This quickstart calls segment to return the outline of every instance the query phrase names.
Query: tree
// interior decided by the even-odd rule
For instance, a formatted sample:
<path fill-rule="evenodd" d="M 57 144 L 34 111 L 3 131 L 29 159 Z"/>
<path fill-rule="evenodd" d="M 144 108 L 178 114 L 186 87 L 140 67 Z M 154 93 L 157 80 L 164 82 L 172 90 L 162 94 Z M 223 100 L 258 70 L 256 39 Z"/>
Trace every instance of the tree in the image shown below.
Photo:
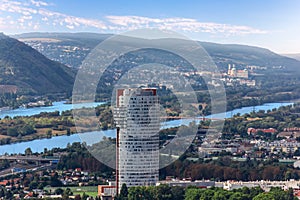
<path fill-rule="evenodd" d="M 128 189 L 125 183 L 122 184 L 122 185 L 118 199 L 121 200 L 127 200 L 128 198 Z"/>
<path fill-rule="evenodd" d="M 261 193 L 263 193 L 263 190 L 259 187 L 253 187 L 255 188 L 251 188 L 250 191 L 250 198 L 252 199 L 253 198 Z"/>
<path fill-rule="evenodd" d="M 260 193 L 260 194 L 254 197 L 253 200 L 275 200 L 275 198 L 273 194 L 271 193 Z"/>
<path fill-rule="evenodd" d="M 65 192 L 64 191 L 62 188 L 59 188 L 55 189 L 55 194 L 60 195 L 61 195 Z"/>
<path fill-rule="evenodd" d="M 157 193 L 156 194 L 156 199 L 163 200 L 172 200 L 173 198 L 172 199 L 171 187 L 167 185 L 163 184 L 161 185 L 160 185 L 157 187 L 156 188 Z"/>
<path fill-rule="evenodd" d="M 133 200 L 150 200 L 154 199 L 153 196 L 153 194 L 151 194 L 151 190 L 147 189 L 152 187 L 147 187 L 149 188 L 142 186 L 138 186 L 140 187 L 130 187 L 128 191 L 128 199 Z"/>
<path fill-rule="evenodd" d="M 294 193 L 292 188 L 289 188 L 287 192 L 286 198 L 287 196 L 286 200 L 296 200 L 299 198 L 295 197 L 294 198 Z"/>
<path fill-rule="evenodd" d="M 214 193 L 214 191 L 212 190 L 204 190 L 203 194 L 201 198 L 201 200 L 209 200 L 213 199 Z"/>
<path fill-rule="evenodd" d="M 11 191 L 9 190 L 5 192 L 5 199 L 12 199 L 13 197 L 13 195 Z"/>
<path fill-rule="evenodd" d="M 63 194 L 65 195 L 69 195 L 67 196 L 72 195 L 73 195 L 73 193 L 70 188 L 67 188 L 65 189 Z"/>
<path fill-rule="evenodd" d="M 37 189 L 38 185 L 38 182 L 34 181 L 32 181 L 29 185 L 29 189 L 32 190 L 33 189 Z"/>
<path fill-rule="evenodd" d="M 18 132 L 20 132 L 22 136 L 23 135 L 24 137 L 24 135 L 28 135 L 34 133 L 35 131 L 33 127 L 34 126 L 28 125 L 24 125 L 26 126 L 21 127 Z"/>
<path fill-rule="evenodd" d="M 186 190 L 185 195 L 185 200 L 199 200 L 201 196 L 201 190 L 194 188 L 190 188 Z"/>
<path fill-rule="evenodd" d="M 229 200 L 250 200 L 250 197 L 248 195 L 244 194 L 241 192 L 235 192 L 230 196 Z"/>
<path fill-rule="evenodd" d="M 198 107 L 198 108 L 200 112 L 203 108 L 204 107 L 200 104 Z"/>
<path fill-rule="evenodd" d="M 75 200 L 81 200 L 81 198 L 79 194 L 77 195 L 75 195 Z"/>
<path fill-rule="evenodd" d="M 73 193 L 70 188 L 68 188 L 64 190 L 62 197 L 63 200 L 68 200 L 70 195 L 73 195 Z"/>
<path fill-rule="evenodd" d="M 70 136 L 71 135 L 71 131 L 70 128 L 65 129 L 67 130 L 67 135 Z"/>
<path fill-rule="evenodd" d="M 248 187 L 243 187 L 241 190 L 243 194 L 250 194 L 251 191 L 250 190 Z"/>
<path fill-rule="evenodd" d="M 3 188 L 1 188 L 0 192 L 0 196 L 1 198 L 5 196 L 5 192 Z"/>
<path fill-rule="evenodd" d="M 10 162 L 9 161 L 5 159 L 5 160 L 0 161 L 0 170 L 5 169 L 9 167 L 10 167 Z"/>
<path fill-rule="evenodd" d="M 213 198 L 211 199 L 216 200 L 227 200 L 226 196 L 225 195 L 225 191 L 221 190 L 219 190 L 215 192 Z"/>
<path fill-rule="evenodd" d="M 58 176 L 56 172 L 54 176 L 51 176 L 50 181 L 50 185 L 53 187 L 58 187 L 62 186 L 62 182 L 58 179 Z"/>
<path fill-rule="evenodd" d="M 7 129 L 7 134 L 8 136 L 17 137 L 18 135 L 18 130 L 16 128 L 12 127 Z"/>
<path fill-rule="evenodd" d="M 284 176 L 285 176 L 285 180 L 287 181 L 291 179 L 292 174 L 290 170 L 287 170 Z"/>
<path fill-rule="evenodd" d="M 177 186 L 172 186 L 171 188 L 171 192 L 173 197 L 171 198 L 174 200 L 180 200 L 184 199 L 184 194 L 185 192 L 183 187 Z"/>
<path fill-rule="evenodd" d="M 278 187 L 274 188 L 271 188 L 270 193 L 273 194 L 274 198 L 277 200 L 294 200 L 293 189 L 290 188 L 288 191 L 285 191 Z"/>
<path fill-rule="evenodd" d="M 48 129 L 46 133 L 47 137 L 47 138 L 51 138 L 52 136 L 52 130 L 50 129 Z"/>
<path fill-rule="evenodd" d="M 25 149 L 25 155 L 28 155 L 26 156 L 31 155 L 32 155 L 32 151 L 30 147 L 29 147 Z"/>
<path fill-rule="evenodd" d="M 43 189 L 45 186 L 46 185 L 42 182 L 38 184 L 37 188 L 39 189 Z"/>
<path fill-rule="evenodd" d="M 90 196 L 88 195 L 84 192 L 81 199 L 84 200 L 88 200 L 86 199 Z"/>

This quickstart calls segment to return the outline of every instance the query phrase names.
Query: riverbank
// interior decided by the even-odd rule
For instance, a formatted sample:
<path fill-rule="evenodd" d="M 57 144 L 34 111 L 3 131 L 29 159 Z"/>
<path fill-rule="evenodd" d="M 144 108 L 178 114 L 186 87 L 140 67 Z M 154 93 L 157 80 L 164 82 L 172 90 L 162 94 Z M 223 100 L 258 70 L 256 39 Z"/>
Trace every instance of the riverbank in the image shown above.
<path fill-rule="evenodd" d="M 105 104 L 102 104 L 96 108 L 96 113 L 97 117 L 88 115 L 78 120 L 74 124 L 73 114 L 71 110 L 48 112 L 44 112 L 31 116 L 15 117 L 12 119 L 9 118 L 0 120 L 1 130 L 0 141 L 0 145 L 11 144 L 49 138 L 66 135 L 70 135 L 95 131 L 99 131 L 101 128 L 105 130 L 114 128 L 112 112 L 110 106 Z M 220 119 L 229 118 L 238 113 L 249 113 L 253 111 L 253 107 L 243 107 L 245 108 L 236 109 L 232 111 L 228 111 L 225 115 L 221 113 L 207 116 L 204 118 L 216 118 Z M 75 107 L 79 109 L 78 112 L 84 113 L 84 112 L 92 111 L 88 109 L 84 109 L 80 110 L 79 107 L 86 107 L 87 103 L 76 105 Z M 169 128 L 168 124 L 172 124 L 171 127 L 175 127 L 172 122 L 177 120 L 171 119 L 162 125 L 163 128 Z M 288 104 L 284 103 L 272 103 L 276 108 Z M 180 122 L 187 124 L 194 119 L 181 119 Z M 264 105 L 258 106 L 258 111 L 262 107 L 270 105 L 265 103 Z M 88 103 L 91 107 L 93 106 Z"/>
<path fill-rule="evenodd" d="M 44 107 L 37 107 L 25 109 L 26 108 L 19 108 L 14 110 L 10 110 L 0 111 L 0 116 L 3 117 L 0 121 L 0 145 L 22 142 L 45 138 L 50 138 L 54 136 L 69 135 L 74 134 L 78 132 L 88 132 L 93 130 L 90 128 L 88 129 L 84 127 L 77 126 L 76 130 L 71 109 L 91 108 L 103 105 L 104 102 L 93 103 L 88 103 L 72 104 L 66 105 L 64 100 L 60 102 L 54 102 L 52 106 Z M 89 122 L 92 122 L 92 119 L 85 119 Z M 98 120 L 93 123 L 97 124 Z"/>
<path fill-rule="evenodd" d="M 61 113 L 56 111 L 52 112 L 42 113 L 36 115 L 10 118 L 5 118 L 0 121 L 0 128 L 1 132 L 0 139 L 0 145 L 36 140 L 34 139 L 51 138 L 55 136 L 69 135 L 94 131 L 100 128 L 104 128 L 99 122 L 98 118 L 94 116 L 87 116 L 75 125 L 74 121 L 72 111 L 65 111 Z M 101 106 L 96 108 L 96 110 L 107 110 L 108 106 Z M 106 123 L 105 128 L 113 128 L 111 124 Z M 77 109 L 83 112 L 87 109 Z"/>
<path fill-rule="evenodd" d="M 2 119 L 6 117 L 10 117 L 12 118 L 18 116 L 31 116 L 36 114 L 40 114 L 42 112 L 52 112 L 56 111 L 61 112 L 69 110 L 76 108 L 83 108 L 83 107 L 87 108 L 96 107 L 94 106 L 105 104 L 105 102 L 89 102 L 74 104 L 66 104 L 66 101 L 58 101 L 60 102 L 55 102 L 51 103 L 54 105 L 45 107 L 24 108 L 19 108 L 15 109 L 7 110 L 0 111 L 0 118 Z"/>
<path fill-rule="evenodd" d="M 5 152 L 10 153 L 23 153 L 26 148 L 30 147 L 35 152 L 41 152 L 44 148 L 51 149 L 57 147 L 63 148 L 67 146 L 68 143 L 79 142 L 84 142 L 91 145 L 100 141 L 104 136 L 109 137 L 115 137 L 116 132 L 115 129 L 111 129 L 103 131 L 93 131 L 82 133 L 76 133 L 68 135 L 62 132 L 58 134 L 58 136 L 53 135 L 51 138 L 37 138 L 33 140 L 10 144 L 0 145 L 0 154 L 4 154 Z M 176 120 L 168 121 L 163 123 L 161 129 L 165 129 L 173 127 L 176 127 L 190 123 L 192 120 L 183 119 L 185 120 Z M 273 108 L 277 108 L 281 106 L 291 105 L 293 103 L 271 103 L 269 104 L 265 104 L 260 106 L 256 106 L 256 110 L 272 110 Z M 226 118 L 229 118 L 230 116 L 238 113 L 243 114 L 248 113 L 253 111 L 253 106 L 249 107 L 245 107 L 240 109 L 236 109 L 225 113 Z M 206 116 L 209 117 L 216 117 L 214 116 Z"/>

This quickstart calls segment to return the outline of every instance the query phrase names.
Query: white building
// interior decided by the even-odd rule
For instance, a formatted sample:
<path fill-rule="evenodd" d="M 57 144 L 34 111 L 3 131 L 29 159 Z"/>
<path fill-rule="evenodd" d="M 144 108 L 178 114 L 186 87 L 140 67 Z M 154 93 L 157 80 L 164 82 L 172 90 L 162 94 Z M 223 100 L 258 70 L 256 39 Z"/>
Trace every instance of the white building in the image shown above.
<path fill-rule="evenodd" d="M 239 70 L 236 69 L 235 64 L 232 64 L 232 68 L 230 64 L 228 64 L 228 70 L 227 75 L 228 75 L 232 77 L 236 77 L 248 79 L 249 75 L 248 71 L 247 69 Z"/>
<path fill-rule="evenodd" d="M 158 182 L 159 168 L 159 137 L 158 133 L 160 128 L 159 108 L 159 103 L 155 88 L 141 88 L 137 89 L 117 89 L 116 106 L 114 110 L 114 116 L 117 127 L 117 161 L 116 165 L 117 169 L 117 189 L 120 190 L 123 183 L 125 183 L 128 187 L 133 186 L 141 186 L 154 185 Z"/>
<path fill-rule="evenodd" d="M 195 186 L 201 188 L 208 188 L 215 187 L 215 181 L 205 180 L 198 180 L 194 181 L 182 180 L 174 179 L 172 180 L 165 181 L 161 181 L 156 185 L 166 184 L 172 187 L 176 186 L 183 187 Z"/>

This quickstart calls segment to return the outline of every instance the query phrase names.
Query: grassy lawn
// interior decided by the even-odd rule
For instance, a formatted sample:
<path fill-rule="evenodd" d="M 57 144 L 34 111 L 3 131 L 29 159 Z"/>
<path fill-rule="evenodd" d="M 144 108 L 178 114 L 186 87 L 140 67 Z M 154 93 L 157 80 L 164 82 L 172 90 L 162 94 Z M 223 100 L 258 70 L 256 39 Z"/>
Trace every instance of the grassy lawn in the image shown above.
<path fill-rule="evenodd" d="M 93 197 L 97 196 L 98 192 L 97 194 L 97 186 L 83 186 L 81 187 L 77 186 L 75 187 L 59 187 L 61 188 L 64 190 L 68 188 L 70 188 L 74 195 L 80 194 L 82 197 L 82 195 L 85 191 L 85 195 L 86 194 Z M 58 187 L 48 187 L 44 188 L 44 189 L 49 191 L 51 188 L 51 191 L 55 191 Z"/>

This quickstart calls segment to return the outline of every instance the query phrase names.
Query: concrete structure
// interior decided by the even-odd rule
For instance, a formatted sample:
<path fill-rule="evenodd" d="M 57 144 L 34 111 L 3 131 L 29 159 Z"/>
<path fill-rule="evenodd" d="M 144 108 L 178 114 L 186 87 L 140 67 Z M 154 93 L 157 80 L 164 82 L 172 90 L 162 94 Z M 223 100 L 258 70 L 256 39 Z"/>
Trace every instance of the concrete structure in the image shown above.
<path fill-rule="evenodd" d="M 223 189 L 230 190 L 237 189 L 245 187 L 251 188 L 255 187 L 259 187 L 263 189 L 264 191 L 268 192 L 273 187 L 278 187 L 284 190 L 288 190 L 290 188 L 295 189 L 299 189 L 300 183 L 300 181 L 297 181 L 292 179 L 288 181 L 267 181 L 263 180 L 257 181 L 251 181 L 247 182 L 239 181 L 231 181 L 219 182 L 215 182 L 215 186 L 218 187 L 222 187 Z"/>
<path fill-rule="evenodd" d="M 113 198 L 116 194 L 116 186 L 111 184 L 107 185 L 98 185 L 98 195 L 101 199 L 102 200 L 113 200 Z"/>
<path fill-rule="evenodd" d="M 238 77 L 248 79 L 249 76 L 248 71 L 249 70 L 245 69 L 243 70 L 236 70 L 235 78 L 236 77 Z"/>
<path fill-rule="evenodd" d="M 300 148 L 300 143 L 298 142 L 294 139 L 287 139 L 283 140 L 279 140 L 271 142 L 262 141 L 258 141 L 254 146 L 260 149 L 266 149 L 268 152 L 275 153 L 283 152 L 288 153 L 292 153 L 292 154 Z"/>
<path fill-rule="evenodd" d="M 198 147 L 198 152 L 200 157 L 205 157 L 210 155 L 216 153 L 224 152 L 237 153 L 239 146 L 234 144 L 235 145 L 221 146 L 213 146 L 215 145 L 208 146 L 204 146 Z"/>
<path fill-rule="evenodd" d="M 227 74 L 230 75 L 232 74 L 231 68 L 231 64 L 228 64 L 228 70 Z"/>
<path fill-rule="evenodd" d="M 250 135 L 256 135 L 259 131 L 265 133 L 269 133 L 274 134 L 278 131 L 277 130 L 273 128 L 263 129 L 248 128 L 247 130 L 247 134 Z"/>
<path fill-rule="evenodd" d="M 291 138 L 295 138 L 300 137 L 300 128 L 296 127 L 291 127 L 289 128 L 284 128 L 284 131 L 279 133 L 277 136 L 278 137 L 283 137 L 288 139 Z"/>
<path fill-rule="evenodd" d="M 234 63 L 233 65 L 232 63 L 232 68 L 230 64 L 228 64 L 228 70 L 227 75 L 231 76 L 232 77 L 236 77 L 248 79 L 249 75 L 248 71 L 247 69 L 241 70 L 237 70 Z"/>
<path fill-rule="evenodd" d="M 300 161 L 297 161 L 293 163 L 293 167 L 296 168 L 300 168 Z"/>
<path fill-rule="evenodd" d="M 171 187 L 178 186 L 182 187 L 195 186 L 199 188 L 208 188 L 215 187 L 215 181 L 205 180 L 199 180 L 193 181 L 183 180 L 174 179 L 170 180 L 161 181 L 156 185 L 165 184 L 171 186 Z"/>
<path fill-rule="evenodd" d="M 136 89 L 117 89 L 116 106 L 114 110 L 114 116 L 117 128 L 117 150 L 116 154 L 117 160 L 116 165 L 117 171 L 116 181 L 117 191 L 120 191 L 122 184 L 125 183 L 128 187 L 135 186 L 145 186 L 154 185 L 158 182 L 159 168 L 159 139 L 158 132 L 160 128 L 159 105 L 158 98 L 155 88 L 140 88 Z"/>
<path fill-rule="evenodd" d="M 264 191 L 268 192 L 273 187 L 278 187 L 284 190 L 288 190 L 289 188 L 296 189 L 300 189 L 300 181 L 298 181 L 293 179 L 286 181 L 269 181 L 265 180 L 249 181 L 234 181 L 230 180 L 221 182 L 217 182 L 208 180 L 198 180 L 194 181 L 182 180 L 173 179 L 171 180 L 160 181 L 157 185 L 164 184 L 166 184 L 170 186 L 179 186 L 183 187 L 194 186 L 201 188 L 205 188 L 216 187 L 222 188 L 226 190 L 230 190 L 239 189 L 245 187 L 249 188 L 258 187 L 262 188 Z"/>
<path fill-rule="evenodd" d="M 199 156 L 203 158 L 204 157 L 209 156 L 212 154 L 224 152 L 229 152 L 233 154 L 238 152 L 238 151 L 240 147 L 239 141 L 235 140 L 219 140 L 215 142 L 211 142 L 205 141 L 198 147 L 198 150 Z"/>

